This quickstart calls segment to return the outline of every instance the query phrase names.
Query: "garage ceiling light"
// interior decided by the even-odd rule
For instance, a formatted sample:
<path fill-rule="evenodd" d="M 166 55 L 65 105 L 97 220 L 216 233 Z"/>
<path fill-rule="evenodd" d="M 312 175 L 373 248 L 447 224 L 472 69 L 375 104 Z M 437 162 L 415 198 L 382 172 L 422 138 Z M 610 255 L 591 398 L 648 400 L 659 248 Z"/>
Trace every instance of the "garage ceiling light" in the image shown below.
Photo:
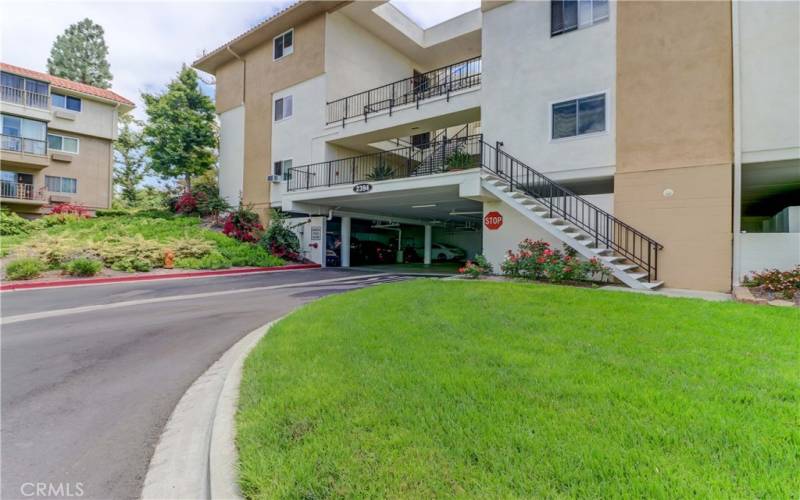
<path fill-rule="evenodd" d="M 452 216 L 461 215 L 474 215 L 481 214 L 484 212 L 480 211 L 456 211 L 454 210 L 448 213 Z"/>
<path fill-rule="evenodd" d="M 414 205 L 410 207 L 412 208 L 430 208 L 435 207 L 438 205 L 436 204 L 425 204 L 421 205 Z"/>

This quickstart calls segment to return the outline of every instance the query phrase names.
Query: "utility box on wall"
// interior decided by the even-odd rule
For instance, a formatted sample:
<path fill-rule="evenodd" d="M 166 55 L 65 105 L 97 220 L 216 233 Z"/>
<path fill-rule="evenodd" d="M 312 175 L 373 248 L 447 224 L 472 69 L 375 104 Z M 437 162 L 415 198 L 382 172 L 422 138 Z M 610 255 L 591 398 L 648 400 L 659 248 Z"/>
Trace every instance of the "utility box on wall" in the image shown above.
<path fill-rule="evenodd" d="M 289 225 L 298 237 L 300 241 L 300 249 L 302 257 L 325 267 L 326 238 L 325 236 L 326 232 L 325 228 L 326 220 L 325 216 L 311 216 L 309 217 L 301 217 L 291 218 L 287 221 Z"/>

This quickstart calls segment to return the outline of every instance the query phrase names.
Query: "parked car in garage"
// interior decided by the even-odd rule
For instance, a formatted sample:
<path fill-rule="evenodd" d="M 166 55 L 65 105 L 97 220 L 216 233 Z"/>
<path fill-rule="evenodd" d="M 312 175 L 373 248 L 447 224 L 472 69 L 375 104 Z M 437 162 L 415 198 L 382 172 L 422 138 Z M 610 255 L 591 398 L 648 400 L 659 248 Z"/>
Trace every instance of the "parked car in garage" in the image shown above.
<path fill-rule="evenodd" d="M 432 260 L 447 261 L 460 261 L 466 259 L 466 251 L 458 247 L 452 245 L 441 243 L 432 243 L 431 248 L 431 256 Z M 424 255 L 424 248 L 419 247 L 415 249 L 417 255 L 422 256 Z"/>

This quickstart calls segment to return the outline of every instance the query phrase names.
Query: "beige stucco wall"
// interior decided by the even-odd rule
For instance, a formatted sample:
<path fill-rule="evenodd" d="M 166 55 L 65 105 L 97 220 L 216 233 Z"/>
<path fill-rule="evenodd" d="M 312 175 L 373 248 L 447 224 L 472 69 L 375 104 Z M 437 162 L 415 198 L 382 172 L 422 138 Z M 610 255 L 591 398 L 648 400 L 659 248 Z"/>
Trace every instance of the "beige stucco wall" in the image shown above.
<path fill-rule="evenodd" d="M 659 277 L 670 287 L 727 291 L 731 285 L 732 195 L 732 122 L 731 7 L 729 2 L 619 2 L 617 16 L 617 162 L 615 180 L 615 215 L 663 244 L 665 248 L 659 257 Z M 665 190 L 672 190 L 672 196 L 665 196 Z"/>
<path fill-rule="evenodd" d="M 244 60 L 245 70 L 238 61 L 228 63 L 217 71 L 217 112 L 223 112 L 238 106 L 244 100 L 245 105 L 244 142 L 244 165 L 242 193 L 244 202 L 252 204 L 262 217 L 266 217 L 269 205 L 269 185 L 265 179 L 271 169 L 272 103 L 273 93 L 324 73 L 325 29 L 325 15 L 321 14 L 294 27 L 294 49 L 292 54 L 276 61 L 273 60 L 272 39 L 241 56 Z M 295 109 L 303 103 L 293 102 Z"/>

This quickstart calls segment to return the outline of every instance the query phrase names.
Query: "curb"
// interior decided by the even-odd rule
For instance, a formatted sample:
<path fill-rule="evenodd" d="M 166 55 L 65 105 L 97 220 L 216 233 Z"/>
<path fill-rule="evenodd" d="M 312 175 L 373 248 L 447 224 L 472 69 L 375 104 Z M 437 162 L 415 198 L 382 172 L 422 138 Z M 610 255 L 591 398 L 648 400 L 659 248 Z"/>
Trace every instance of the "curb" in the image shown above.
<path fill-rule="evenodd" d="M 202 271 L 179 273 L 168 273 L 156 275 L 126 276 L 103 278 L 91 278 L 68 280 L 45 281 L 24 283 L 0 284 L 0 292 L 17 290 L 43 288 L 73 286 L 95 284 L 103 284 L 171 279 L 189 278 L 244 274 L 321 268 L 320 264 L 293 264 L 295 265 L 238 269 L 232 269 L 208 271 Z"/>
<path fill-rule="evenodd" d="M 144 500 L 175 498 L 210 499 L 242 499 L 238 486 L 237 453 L 235 445 L 235 417 L 244 360 L 258 342 L 281 317 L 251 331 L 230 348 L 205 372 L 195 380 L 179 401 L 165 426 L 149 464 L 140 498 Z"/>

